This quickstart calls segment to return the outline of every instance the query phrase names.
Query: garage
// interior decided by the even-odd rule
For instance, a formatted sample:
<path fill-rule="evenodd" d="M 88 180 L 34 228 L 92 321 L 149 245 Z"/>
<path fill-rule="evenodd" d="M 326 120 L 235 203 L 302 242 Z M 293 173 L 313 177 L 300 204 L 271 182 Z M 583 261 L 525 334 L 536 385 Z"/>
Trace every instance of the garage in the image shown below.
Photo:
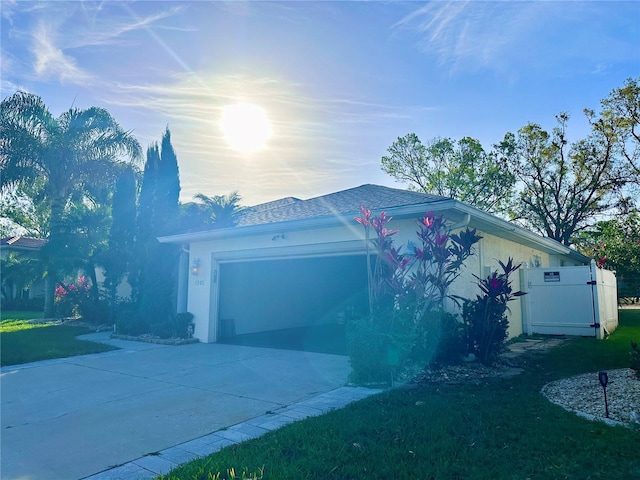
<path fill-rule="evenodd" d="M 452 199 L 421 193 L 368 184 L 304 200 L 288 197 L 243 209 L 233 227 L 187 232 L 159 238 L 159 242 L 179 244 L 182 250 L 176 293 L 177 311 L 193 313 L 194 337 L 203 342 L 261 342 L 254 345 L 322 351 L 344 338 L 344 326 L 350 316 L 367 311 L 366 258 L 368 246 L 375 245 L 375 232 L 365 230 L 357 220 L 373 211 L 372 222 L 384 212 L 387 219 L 392 217 L 395 245 L 410 245 L 416 241 L 416 219 L 422 219 L 427 211 L 444 216 L 452 232 L 467 227 L 479 229 L 483 237 L 477 254 L 469 264 L 464 275 L 455 281 L 455 293 L 467 297 L 474 295 L 475 283 L 473 276 L 482 276 L 498 267 L 498 260 L 512 257 L 516 261 L 553 269 L 590 264 L 589 258 L 551 239 L 542 237 L 497 217 Z M 514 337 L 523 333 L 523 307 L 513 304 L 509 334 Z M 311 340 L 321 345 L 322 350 L 308 344 Z"/>
<path fill-rule="evenodd" d="M 334 353 L 344 353 L 344 325 L 348 318 L 366 312 L 367 302 L 366 255 L 341 255 L 280 259 L 265 259 L 250 261 L 220 263 L 219 268 L 218 337 L 221 342 L 249 345 L 301 349 Z"/>

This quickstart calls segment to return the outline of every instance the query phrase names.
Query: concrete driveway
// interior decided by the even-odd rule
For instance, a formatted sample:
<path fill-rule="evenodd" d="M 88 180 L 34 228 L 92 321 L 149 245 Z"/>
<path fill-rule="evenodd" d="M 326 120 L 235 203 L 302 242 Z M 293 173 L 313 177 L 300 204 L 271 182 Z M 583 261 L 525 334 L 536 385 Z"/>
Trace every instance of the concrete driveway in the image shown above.
<path fill-rule="evenodd" d="M 238 423 L 335 389 L 345 384 L 350 370 L 348 357 L 334 355 L 216 344 L 195 344 L 176 347 L 108 339 L 108 333 L 96 333 L 83 338 L 111 343 L 122 349 L 105 353 L 1 368 L 1 478 L 8 480 L 47 479 L 79 479 Z"/>

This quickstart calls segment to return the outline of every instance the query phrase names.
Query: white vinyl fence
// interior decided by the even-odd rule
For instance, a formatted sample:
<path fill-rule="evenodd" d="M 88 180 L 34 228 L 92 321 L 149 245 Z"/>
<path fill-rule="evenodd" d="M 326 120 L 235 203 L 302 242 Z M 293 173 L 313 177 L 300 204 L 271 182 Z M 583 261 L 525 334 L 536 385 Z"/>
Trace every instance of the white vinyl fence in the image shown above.
<path fill-rule="evenodd" d="M 617 295 L 616 277 L 613 272 L 597 268 L 593 260 L 590 266 L 539 268 L 528 268 L 522 270 L 524 290 L 528 293 L 522 299 L 524 312 L 523 319 L 523 332 L 527 334 L 538 334 L 593 336 L 601 339 L 615 330 L 618 324 Z"/>

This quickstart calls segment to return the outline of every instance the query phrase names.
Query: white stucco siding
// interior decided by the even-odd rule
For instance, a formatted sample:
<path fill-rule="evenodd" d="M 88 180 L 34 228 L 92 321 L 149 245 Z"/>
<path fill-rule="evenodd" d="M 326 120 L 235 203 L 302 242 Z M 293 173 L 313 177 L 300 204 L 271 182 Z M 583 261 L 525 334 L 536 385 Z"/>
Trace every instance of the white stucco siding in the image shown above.
<path fill-rule="evenodd" d="M 549 266 L 550 254 L 485 232 L 479 232 L 483 237 L 477 248 L 478 252 L 476 267 L 476 272 L 472 272 L 471 268 L 467 269 L 453 290 L 457 294 L 467 298 L 473 298 L 480 292 L 473 277 L 469 278 L 470 274 L 473 273 L 483 279 L 496 270 L 501 271 L 498 261 L 506 263 L 511 256 L 516 264 L 522 263 L 524 268 L 532 264 L 539 263 L 543 266 Z M 523 333 L 522 321 L 523 315 L 521 300 L 518 298 L 508 303 L 509 310 L 507 314 L 509 321 L 508 336 L 512 338 Z M 521 277 L 517 271 L 510 278 L 513 291 L 526 291 L 525 285 L 521 285 Z"/>

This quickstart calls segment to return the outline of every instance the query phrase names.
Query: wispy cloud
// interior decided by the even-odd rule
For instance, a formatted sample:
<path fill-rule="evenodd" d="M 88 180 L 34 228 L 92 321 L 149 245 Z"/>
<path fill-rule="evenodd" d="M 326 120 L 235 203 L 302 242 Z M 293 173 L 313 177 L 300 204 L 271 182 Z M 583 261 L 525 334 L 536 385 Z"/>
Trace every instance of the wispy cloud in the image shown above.
<path fill-rule="evenodd" d="M 424 53 L 434 57 L 451 73 L 485 70 L 507 75 L 524 75 L 523 70 L 539 70 L 545 68 L 564 69 L 574 62 L 579 63 L 592 70 L 612 57 L 630 56 L 638 47 L 630 42 L 627 34 L 625 43 L 617 37 L 625 34 L 615 30 L 607 30 L 607 23 L 593 21 L 607 14 L 606 2 L 491 2 L 468 1 L 464 2 L 430 2 L 407 15 L 394 25 L 395 31 L 418 32 L 418 41 Z M 638 14 L 633 11 L 629 1 L 630 14 Z M 621 8 L 626 7 L 623 2 L 616 5 Z"/>
<path fill-rule="evenodd" d="M 29 7 L 29 13 L 39 19 L 32 24 L 30 32 L 15 32 L 15 35 L 29 37 L 29 49 L 33 59 L 32 68 L 37 80 L 57 80 L 63 83 L 71 83 L 84 86 L 95 83 L 101 74 L 80 66 L 86 63 L 80 59 L 80 55 L 87 55 L 88 49 L 95 47 L 125 45 L 129 42 L 134 43 L 130 36 L 141 29 L 151 32 L 152 27 L 167 29 L 177 28 L 170 25 L 159 25 L 162 21 L 179 13 L 183 9 L 177 6 L 144 16 L 135 15 L 129 6 L 123 3 L 120 15 L 104 15 L 102 11 L 103 7 L 101 3 L 89 3 L 81 2 L 70 4 L 70 9 L 61 9 L 58 3 L 41 4 L 39 8 Z M 13 9 L 3 14 L 9 19 L 13 15 L 12 10 L 23 8 L 23 12 L 28 6 L 18 3 L 12 5 Z"/>
<path fill-rule="evenodd" d="M 65 54 L 62 49 L 58 47 L 56 33 L 42 20 L 32 34 L 32 46 L 31 51 L 35 58 L 34 67 L 35 73 L 41 78 L 47 79 L 53 77 L 59 80 L 63 83 L 69 82 L 81 84 L 85 84 L 91 80 L 92 75 L 78 66 L 76 60 L 72 57 Z"/>
<path fill-rule="evenodd" d="M 522 47 L 521 40 L 537 27 L 543 8 L 536 2 L 431 2 L 399 20 L 394 27 L 398 29 L 409 29 L 417 31 L 420 36 L 420 44 L 424 52 L 437 58 L 441 64 L 449 67 L 451 71 L 462 70 L 493 69 L 501 69 L 518 54 L 527 54 L 521 50 L 517 51 Z"/>
<path fill-rule="evenodd" d="M 164 20 L 173 17 L 183 11 L 182 7 L 178 6 L 143 16 L 136 14 L 133 9 L 126 4 L 122 4 L 122 10 L 123 14 L 107 16 L 100 14 L 101 7 L 85 8 L 82 13 L 87 21 L 82 23 L 82 28 L 78 28 L 69 38 L 67 45 L 70 48 L 120 44 L 124 42 L 123 37 L 134 32 L 154 28 L 169 30 L 181 30 L 190 31 L 190 28 L 178 27 L 160 23 Z"/>

